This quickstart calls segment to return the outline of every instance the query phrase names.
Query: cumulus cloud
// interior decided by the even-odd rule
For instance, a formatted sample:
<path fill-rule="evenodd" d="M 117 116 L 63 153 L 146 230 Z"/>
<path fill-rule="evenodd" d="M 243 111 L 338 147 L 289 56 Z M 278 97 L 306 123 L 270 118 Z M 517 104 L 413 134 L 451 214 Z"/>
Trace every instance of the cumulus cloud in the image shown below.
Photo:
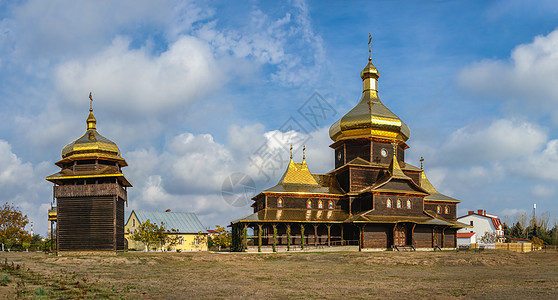
<path fill-rule="evenodd" d="M 157 56 L 151 56 L 146 47 L 135 49 L 130 49 L 130 40 L 123 37 L 116 38 L 111 45 L 96 55 L 85 59 L 65 62 L 56 69 L 56 81 L 59 92 L 66 97 L 67 101 L 82 103 L 84 91 L 94 90 L 96 101 L 107 103 L 116 110 L 123 111 L 131 110 L 141 113 L 157 114 L 181 106 L 186 106 L 214 89 L 221 87 L 223 70 L 219 69 L 207 44 L 192 36 L 183 36 L 170 46 L 168 50 Z"/>
<path fill-rule="evenodd" d="M 217 22 L 213 21 L 205 24 L 196 31 L 196 35 L 211 44 L 218 53 L 229 55 L 233 58 L 246 59 L 255 62 L 261 66 L 266 64 L 275 67 L 271 71 L 271 80 L 287 86 L 297 86 L 301 84 L 307 84 L 316 80 L 316 75 L 323 70 L 323 64 L 325 60 L 325 47 L 321 36 L 315 33 L 312 27 L 312 22 L 308 8 L 304 1 L 295 1 L 291 7 L 278 18 L 274 18 L 257 8 L 250 12 L 247 18 L 248 22 L 239 29 L 217 29 Z"/>
<path fill-rule="evenodd" d="M 551 180 L 554 181 L 558 181 L 558 177 L 556 171 L 558 168 L 558 140 L 554 139 L 548 142 L 543 150 L 532 155 L 524 157 L 513 168 L 515 172 L 520 172 L 531 178 Z"/>
<path fill-rule="evenodd" d="M 143 27 L 152 26 L 163 30 L 170 28 L 166 35 L 172 37 L 191 28 L 192 24 L 211 16 L 212 10 L 204 7 L 200 4 L 195 5 L 188 1 L 178 2 L 174 1 L 140 2 L 128 0 L 113 2 L 96 2 L 57 0 L 48 2 L 32 0 L 16 5 L 6 14 L 6 18 L 0 21 L 0 38 L 6 42 L 1 44 L 6 52 L 17 59 L 26 59 L 35 58 L 45 60 L 58 59 L 65 56 L 85 55 L 93 53 L 99 50 L 119 32 L 124 30 L 137 35 L 136 30 Z"/>
<path fill-rule="evenodd" d="M 510 104 L 509 107 L 515 110 L 519 109 L 523 112 L 551 112 L 558 122 L 558 92 L 555 88 L 558 84 L 558 28 L 552 32 L 545 36 L 536 36 L 532 43 L 519 45 L 511 52 L 509 59 L 505 60 L 485 60 L 474 63 L 462 70 L 458 76 L 458 81 L 460 85 L 470 90 L 502 100 Z"/>
<path fill-rule="evenodd" d="M 188 132 L 177 135 L 168 142 L 160 153 L 153 149 L 139 149 L 125 154 L 129 165 L 124 172 L 135 187 L 130 190 L 130 209 L 139 208 L 159 209 L 168 208 L 195 211 L 211 224 L 217 222 L 226 222 L 250 213 L 251 209 L 247 206 L 237 207 L 228 204 L 221 195 L 223 183 L 232 173 L 243 173 L 253 179 L 256 185 L 256 193 L 275 185 L 285 170 L 289 159 L 288 147 L 293 140 L 300 140 L 302 134 L 295 131 L 288 132 L 270 131 L 265 132 L 261 124 L 245 126 L 231 126 L 228 130 L 227 144 L 216 142 L 211 134 L 193 134 Z M 316 173 L 321 172 L 313 168 L 311 164 L 324 165 L 331 160 L 331 165 L 325 167 L 329 169 L 333 167 L 333 158 L 325 158 L 332 155 L 323 141 L 328 138 L 327 129 L 323 128 L 311 133 L 311 138 L 306 140 L 308 149 L 307 158 L 312 172 Z M 301 161 L 301 147 L 295 157 L 295 161 Z"/>
<path fill-rule="evenodd" d="M 34 166 L 29 162 L 25 162 L 14 153 L 9 143 L 0 139 L 0 193 L 1 197 L 0 201 L 5 202 L 12 203 L 28 216 L 30 220 L 34 220 L 35 229 L 46 229 L 47 222 L 46 215 L 47 211 L 43 209 L 45 205 L 49 205 L 52 193 L 49 189 L 51 186 L 44 179 L 43 174 L 47 174 L 54 168 L 45 162 L 39 163 Z M 37 231 L 39 232 L 35 232 L 43 235 L 47 232 Z"/>

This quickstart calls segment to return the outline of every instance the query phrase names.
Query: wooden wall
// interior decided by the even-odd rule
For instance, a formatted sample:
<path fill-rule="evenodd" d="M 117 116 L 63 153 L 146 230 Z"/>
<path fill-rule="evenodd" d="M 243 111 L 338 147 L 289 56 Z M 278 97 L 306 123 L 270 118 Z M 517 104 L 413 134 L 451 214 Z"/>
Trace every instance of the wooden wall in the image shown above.
<path fill-rule="evenodd" d="M 373 214 L 384 215 L 407 216 L 423 216 L 423 199 L 418 197 L 391 196 L 385 195 L 374 195 L 375 209 Z M 401 199 L 402 203 L 402 208 L 397 208 L 396 205 L 398 199 Z M 411 200 L 411 209 L 407 209 L 406 204 L 406 200 Z M 388 208 L 386 204 L 387 203 L 387 199 L 391 199 L 392 203 L 392 207 Z"/>
<path fill-rule="evenodd" d="M 58 251 L 113 251 L 117 249 L 115 242 L 115 201 L 113 196 L 100 196 L 96 197 L 64 198 L 57 198 L 58 221 L 57 224 Z M 123 207 L 123 201 L 120 201 L 122 209 L 122 249 L 123 247 L 123 224 L 124 220 Z"/>
<path fill-rule="evenodd" d="M 432 248 L 433 229 L 432 226 L 418 225 L 417 225 L 414 230 L 414 246 L 417 248 Z"/>
<path fill-rule="evenodd" d="M 391 239 L 393 228 L 393 226 L 390 227 L 386 225 L 374 224 L 369 224 L 364 227 L 363 240 L 363 248 L 382 248 L 384 249 L 390 247 L 392 243 Z"/>

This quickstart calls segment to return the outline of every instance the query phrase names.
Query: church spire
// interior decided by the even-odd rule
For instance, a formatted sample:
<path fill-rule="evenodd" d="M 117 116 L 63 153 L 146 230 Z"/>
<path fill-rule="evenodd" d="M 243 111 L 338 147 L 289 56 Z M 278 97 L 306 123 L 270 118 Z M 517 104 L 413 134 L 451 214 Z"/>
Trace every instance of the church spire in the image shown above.
<path fill-rule="evenodd" d="M 92 104 L 93 100 L 91 92 L 90 93 L 89 97 L 90 101 L 90 106 L 89 113 L 88 117 L 86 121 L 87 125 L 87 130 L 93 129 L 91 130 L 96 130 L 96 120 L 93 114 Z"/>

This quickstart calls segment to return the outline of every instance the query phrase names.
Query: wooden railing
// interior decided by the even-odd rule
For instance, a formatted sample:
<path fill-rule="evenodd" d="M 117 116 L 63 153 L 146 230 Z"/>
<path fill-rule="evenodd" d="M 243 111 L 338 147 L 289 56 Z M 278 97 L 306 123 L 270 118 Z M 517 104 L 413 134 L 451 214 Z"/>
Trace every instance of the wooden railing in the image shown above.
<path fill-rule="evenodd" d="M 118 173 L 120 172 L 118 168 L 119 167 L 100 164 L 87 164 L 83 165 L 76 165 L 71 167 L 75 172 L 94 171 L 100 170 L 107 167 L 113 171 L 113 172 Z"/>
<path fill-rule="evenodd" d="M 127 193 L 119 184 L 115 183 L 104 183 L 102 184 L 74 185 L 62 185 L 54 187 L 54 196 L 58 198 L 59 197 L 73 197 L 96 196 L 110 196 L 115 195 L 127 201 Z"/>

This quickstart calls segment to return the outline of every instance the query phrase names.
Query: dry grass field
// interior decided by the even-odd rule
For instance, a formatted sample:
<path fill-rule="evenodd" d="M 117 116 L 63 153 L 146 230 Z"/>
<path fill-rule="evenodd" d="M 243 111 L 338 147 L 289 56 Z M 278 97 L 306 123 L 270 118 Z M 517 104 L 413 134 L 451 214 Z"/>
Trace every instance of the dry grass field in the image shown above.
<path fill-rule="evenodd" d="M 132 252 L 111 256 L 54 256 L 41 253 L 0 253 L 0 298 L 59 299 L 85 298 L 90 299 L 276 299 L 296 298 L 335 299 L 384 299 L 403 298 L 446 299 L 450 298 L 481 299 L 558 299 L 558 252 L 515 253 L 498 251 L 477 252 L 361 252 L 287 253 L 274 254 L 230 253 L 146 253 Z"/>

